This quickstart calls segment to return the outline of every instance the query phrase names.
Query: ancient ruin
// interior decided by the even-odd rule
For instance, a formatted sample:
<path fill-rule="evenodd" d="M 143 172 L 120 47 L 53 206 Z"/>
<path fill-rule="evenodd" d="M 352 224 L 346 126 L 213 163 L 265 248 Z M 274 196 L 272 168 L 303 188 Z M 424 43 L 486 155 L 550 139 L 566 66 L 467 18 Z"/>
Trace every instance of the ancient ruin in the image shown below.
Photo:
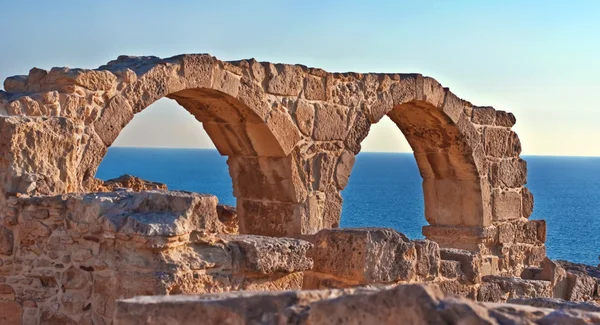
<path fill-rule="evenodd" d="M 527 163 L 519 157 L 522 145 L 513 130 L 515 115 L 489 107 L 479 107 L 461 99 L 433 79 L 417 74 L 332 73 L 299 65 L 274 64 L 249 60 L 225 62 L 208 55 L 182 55 L 169 58 L 122 56 L 95 70 L 54 68 L 49 71 L 33 68 L 27 76 L 8 77 L 0 94 L 0 312 L 0 324 L 218 324 L 229 318 L 236 325 L 262 318 L 265 324 L 331 324 L 345 315 L 347 324 L 383 324 L 402 316 L 417 324 L 464 315 L 482 323 L 518 317 L 540 324 L 559 320 L 600 322 L 594 300 L 600 299 L 600 269 L 545 258 L 546 222 L 528 219 L 533 209 L 533 196 L 526 187 Z M 129 176 L 103 182 L 94 175 L 108 148 L 134 115 L 164 96 L 174 100 L 197 118 L 227 162 L 237 203 L 235 208 L 220 205 L 213 195 L 166 190 L 166 186 Z M 343 191 L 351 174 L 353 163 L 371 126 L 386 115 L 393 120 L 411 145 L 422 178 L 427 226 L 422 229 L 426 240 L 411 240 L 395 230 L 374 228 L 339 229 Z M 352 309 L 360 300 L 378 301 L 415 294 L 422 303 L 418 308 L 396 300 L 391 304 Z M 213 296 L 185 297 L 177 295 L 272 290 L 304 290 L 284 293 L 231 293 Z M 359 320 L 369 310 L 380 310 L 387 318 Z M 513 302 L 532 307 L 479 303 L 443 294 L 463 297 L 484 302 Z M 132 298 L 146 295 L 169 295 L 161 298 Z M 436 307 L 444 300 L 445 312 Z"/>

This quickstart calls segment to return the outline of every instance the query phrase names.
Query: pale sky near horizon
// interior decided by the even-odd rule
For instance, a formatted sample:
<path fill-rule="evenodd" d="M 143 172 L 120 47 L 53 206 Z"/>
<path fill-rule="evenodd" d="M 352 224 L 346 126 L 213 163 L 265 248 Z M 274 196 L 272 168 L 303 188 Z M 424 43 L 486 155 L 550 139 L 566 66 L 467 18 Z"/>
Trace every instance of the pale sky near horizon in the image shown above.
<path fill-rule="evenodd" d="M 225 0 L 168 2 L 152 0 L 142 1 L 21 1 L 5 1 L 0 7 L 0 80 L 15 74 L 27 74 L 32 67 L 48 69 L 55 66 L 95 68 L 123 54 L 167 57 L 183 53 L 209 53 L 223 60 L 254 58 L 261 61 L 304 64 L 332 71 L 381 72 L 416 72 L 433 77 L 460 97 L 476 104 L 513 112 L 517 118 L 515 129 L 520 136 L 524 155 L 569 155 L 600 156 L 600 105 L 597 100 L 600 90 L 600 1 L 355 1 L 229 1 Z M 136 116 L 113 145 L 122 146 L 178 147 L 214 147 L 199 123 L 172 101 L 163 99 Z M 387 119 L 374 126 L 363 146 L 364 151 L 410 151 L 401 132 Z"/>

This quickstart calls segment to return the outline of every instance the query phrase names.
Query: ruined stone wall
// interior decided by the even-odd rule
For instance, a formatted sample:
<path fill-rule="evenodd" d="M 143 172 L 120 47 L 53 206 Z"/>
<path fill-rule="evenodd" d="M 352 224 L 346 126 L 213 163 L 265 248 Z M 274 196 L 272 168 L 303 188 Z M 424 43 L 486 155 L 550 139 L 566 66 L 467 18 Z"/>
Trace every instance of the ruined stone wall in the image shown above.
<path fill-rule="evenodd" d="M 224 62 L 208 55 L 184 55 L 168 58 L 122 56 L 95 70 L 54 68 L 49 71 L 33 68 L 28 75 L 7 78 L 0 99 L 0 322 L 32 324 L 110 324 L 117 297 L 255 290 L 346 288 L 356 286 L 378 287 L 425 281 L 437 285 L 443 292 L 484 301 L 506 301 L 513 298 L 544 297 L 589 300 L 598 296 L 598 278 L 545 260 L 545 221 L 528 221 L 533 208 L 533 195 L 526 189 L 527 168 L 517 134 L 511 130 L 517 119 L 511 114 L 488 107 L 478 107 L 459 98 L 432 78 L 416 74 L 329 73 L 319 69 L 249 60 Z M 108 148 L 131 119 L 155 101 L 165 96 L 178 102 L 201 122 L 220 153 L 226 156 L 237 204 L 237 213 L 218 205 L 215 197 L 182 192 L 144 191 L 150 189 L 164 189 L 162 185 L 129 177 L 106 182 L 95 179 L 96 170 Z M 346 187 L 356 157 L 371 126 L 386 115 L 400 128 L 411 146 L 423 181 L 427 240 L 410 240 L 396 231 L 385 229 L 338 229 L 342 207 L 341 191 Z M 143 192 L 124 191 L 121 187 L 132 187 Z"/>
<path fill-rule="evenodd" d="M 507 271 L 515 267 L 503 262 L 508 256 L 542 254 L 543 241 L 513 237 L 516 229 L 542 227 L 526 225 L 534 200 L 526 187 L 526 164 L 519 156 L 521 148 L 518 136 L 511 129 L 516 120 L 512 114 L 487 107 L 478 107 L 456 96 L 433 79 L 417 74 L 329 73 L 319 69 L 249 60 L 224 62 L 207 55 L 182 55 L 166 59 L 123 56 L 95 70 L 56 68 L 47 71 L 35 68 L 28 75 L 7 78 L 0 96 L 1 152 L 0 178 L 2 193 L 57 194 L 86 191 L 94 187 L 96 169 L 107 149 L 132 117 L 158 99 L 165 97 L 175 100 L 199 120 L 221 154 L 229 156 L 228 163 L 237 203 L 241 232 L 274 236 L 292 236 L 314 233 L 321 229 L 338 227 L 342 206 L 341 191 L 346 185 L 362 141 L 368 134 L 371 125 L 387 115 L 398 125 L 412 147 L 423 181 L 425 212 L 429 225 L 423 233 L 443 246 L 466 249 L 497 257 L 492 263 Z"/>
<path fill-rule="evenodd" d="M 216 197 L 182 192 L 141 192 L 120 191 L 94 194 L 11 198 L 0 229 L 0 324 L 111 324 L 116 299 L 141 295 L 156 295 L 221 292 L 225 291 L 302 289 L 303 271 L 312 268 L 312 260 L 305 256 L 311 244 L 300 240 L 246 235 L 224 234 L 228 228 L 219 219 Z"/>
<path fill-rule="evenodd" d="M 3 214 L 0 243 L 0 320 L 12 324 L 111 324 L 116 299 L 145 295 L 201 294 L 234 291 L 319 289 L 363 287 L 387 287 L 409 283 L 434 283 L 445 293 L 482 301 L 503 302 L 517 298 L 550 297 L 581 301 L 600 299 L 600 271 L 593 269 L 578 269 L 577 265 L 559 264 L 546 259 L 541 267 L 524 267 L 522 278 L 501 275 L 497 270 L 490 270 L 485 255 L 460 249 L 444 248 L 430 240 L 412 240 L 392 229 L 369 228 L 353 229 L 324 229 L 313 235 L 303 235 L 300 239 L 231 234 L 232 211 L 218 205 L 214 196 L 183 192 L 122 190 L 115 192 L 32 197 L 25 195 L 11 197 Z"/>

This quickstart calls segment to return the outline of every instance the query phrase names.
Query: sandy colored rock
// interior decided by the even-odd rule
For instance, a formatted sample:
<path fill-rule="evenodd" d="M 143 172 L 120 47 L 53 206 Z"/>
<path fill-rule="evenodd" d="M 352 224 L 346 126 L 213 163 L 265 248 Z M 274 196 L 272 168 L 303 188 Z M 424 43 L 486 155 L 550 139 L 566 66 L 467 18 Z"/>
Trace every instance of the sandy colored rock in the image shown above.
<path fill-rule="evenodd" d="M 536 298 L 520 298 L 512 299 L 507 302 L 514 304 L 526 305 L 543 308 L 560 309 L 576 309 L 585 311 L 596 312 L 600 312 L 600 304 L 592 302 L 572 302 L 557 298 L 543 298 L 540 297 Z"/>
<path fill-rule="evenodd" d="M 257 322 L 264 324 L 309 324 L 313 325 L 336 324 L 398 324 L 399 319 L 404 324 L 453 324 L 467 321 L 474 324 L 591 324 L 600 321 L 600 313 L 577 310 L 557 310 L 519 305 L 477 303 L 467 299 L 446 296 L 437 288 L 418 285 L 403 285 L 388 289 L 361 289 L 283 292 L 271 293 L 230 293 L 218 295 L 157 297 L 141 297 L 119 301 L 115 317 L 115 325 L 210 324 L 221 324 L 226 321 L 231 324 L 247 324 Z"/>
<path fill-rule="evenodd" d="M 297 239 L 283 238 L 275 238 L 262 236 L 240 235 L 234 236 L 220 236 L 219 238 L 225 242 L 230 247 L 236 246 L 234 252 L 241 256 L 234 258 L 242 270 L 248 273 L 252 273 L 267 274 L 279 272 L 290 273 L 297 271 L 311 270 L 314 262 L 306 256 L 308 251 L 312 246 L 309 242 Z"/>
<path fill-rule="evenodd" d="M 315 246 L 307 253 L 314 261 L 313 271 L 331 275 L 360 283 L 372 283 L 391 282 L 401 280 L 410 280 L 415 276 L 417 259 L 417 252 L 414 243 L 408 240 L 406 236 L 391 229 L 363 228 L 354 229 L 325 229 L 312 236 L 303 237 Z M 427 257 L 423 257 L 422 266 L 425 272 L 429 272 L 430 262 Z"/>
<path fill-rule="evenodd" d="M 101 182 L 91 191 L 108 192 L 115 191 L 119 189 L 126 188 L 132 189 L 137 192 L 143 191 L 154 190 L 167 190 L 167 186 L 165 184 L 161 183 L 144 180 L 138 177 L 126 174 L 116 178 Z"/>

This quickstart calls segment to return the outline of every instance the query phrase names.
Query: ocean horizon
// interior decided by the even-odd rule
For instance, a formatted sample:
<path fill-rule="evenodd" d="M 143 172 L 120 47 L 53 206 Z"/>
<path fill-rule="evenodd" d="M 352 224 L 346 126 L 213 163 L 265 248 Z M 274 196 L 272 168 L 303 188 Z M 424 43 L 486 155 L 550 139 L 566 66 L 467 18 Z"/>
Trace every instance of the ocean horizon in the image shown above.
<path fill-rule="evenodd" d="M 528 163 L 528 187 L 534 195 L 534 210 L 530 219 L 545 219 L 547 224 L 547 255 L 553 259 L 563 259 L 597 266 L 600 252 L 600 218 L 596 217 L 600 209 L 600 157 L 521 155 Z M 386 152 L 361 152 L 357 157 L 348 185 L 341 193 L 344 200 L 340 227 L 382 227 L 393 228 L 412 239 L 423 238 L 421 228 L 426 225 L 421 184 L 422 180 L 412 153 Z M 213 149 L 187 148 L 111 147 L 98 169 L 96 177 L 105 180 L 128 174 L 134 175 L 144 179 L 164 183 L 172 190 L 183 190 L 216 195 L 222 204 L 235 205 L 226 158 Z"/>

